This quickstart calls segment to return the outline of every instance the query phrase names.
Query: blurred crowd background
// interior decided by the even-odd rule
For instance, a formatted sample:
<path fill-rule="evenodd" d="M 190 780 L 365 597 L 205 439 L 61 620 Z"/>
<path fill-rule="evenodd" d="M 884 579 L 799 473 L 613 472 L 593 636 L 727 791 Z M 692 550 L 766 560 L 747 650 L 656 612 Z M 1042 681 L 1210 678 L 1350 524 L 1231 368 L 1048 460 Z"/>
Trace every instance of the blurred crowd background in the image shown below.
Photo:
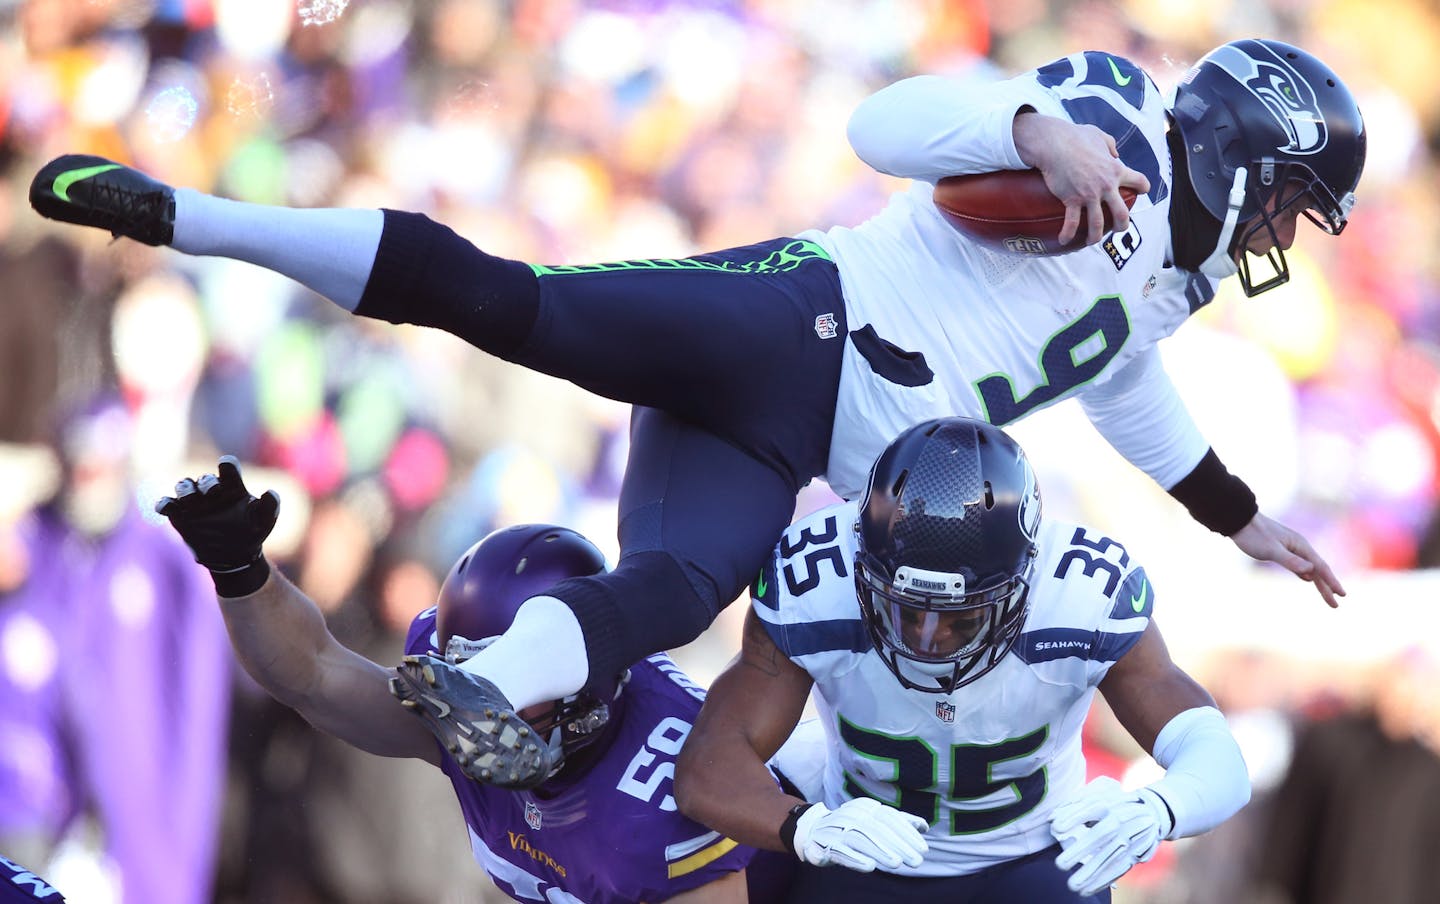
<path fill-rule="evenodd" d="M 627 410 L 493 360 L 445 334 L 354 319 L 292 283 L 243 264 L 183 256 L 40 220 L 24 200 L 31 174 L 54 154 L 89 151 L 132 163 L 167 181 L 247 200 L 301 206 L 380 206 L 424 211 L 493 253 L 547 264 L 683 255 L 868 217 L 900 183 L 867 170 L 848 149 L 843 127 L 856 102 L 890 80 L 923 72 L 992 80 L 1084 48 L 1130 56 L 1167 88 L 1210 46 L 1244 35 L 1288 39 L 1326 59 L 1358 95 L 1370 132 L 1370 157 L 1349 228 L 1338 241 L 1308 229 L 1292 254 L 1293 284 L 1250 301 L 1231 286 L 1164 345 L 1167 366 L 1223 459 L 1255 486 L 1266 511 L 1306 533 L 1351 590 L 1341 610 L 1331 613 L 1307 585 L 1239 556 L 1106 447 L 1071 403 L 1043 413 L 1015 429 L 1035 461 L 1051 515 L 1099 523 L 1148 565 L 1172 652 L 1215 692 L 1247 749 L 1257 801 L 1212 836 L 1174 845 L 1122 882 L 1117 902 L 1422 902 L 1440 888 L 1440 695 L 1434 608 L 1440 599 L 1440 316 L 1435 249 L 1440 246 L 1440 9 L 1419 0 L 0 0 L 0 738 L 0 851 L 48 875 L 77 904 L 495 901 L 438 771 L 352 752 L 271 702 L 234 666 L 207 579 L 149 508 L 179 477 L 211 471 L 219 453 L 240 456 L 251 488 L 278 488 L 285 508 L 267 553 L 321 605 L 340 639 L 384 662 L 398 658 L 408 620 L 431 602 L 452 559 L 491 528 L 529 520 L 567 523 L 614 553 L 614 501 L 625 453 Z M 1140 779 L 1153 766 L 1098 708 L 1089 733 L 1093 771 Z M 737 648 L 737 605 L 679 657 L 707 682 Z M 798 503 L 805 510 L 834 498 L 813 484 Z"/>

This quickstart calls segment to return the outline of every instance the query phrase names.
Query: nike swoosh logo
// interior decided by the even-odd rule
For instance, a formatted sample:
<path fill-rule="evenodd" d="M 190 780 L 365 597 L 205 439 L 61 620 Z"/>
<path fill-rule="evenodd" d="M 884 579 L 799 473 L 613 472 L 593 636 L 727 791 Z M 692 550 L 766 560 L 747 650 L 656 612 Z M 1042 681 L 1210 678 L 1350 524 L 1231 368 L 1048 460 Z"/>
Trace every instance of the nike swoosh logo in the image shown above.
<path fill-rule="evenodd" d="M 1134 612 L 1139 613 L 1143 612 L 1148 600 L 1150 594 L 1149 591 L 1148 578 L 1142 583 L 1142 587 L 1138 596 L 1132 596 L 1130 599 L 1131 606 Z"/>
<path fill-rule="evenodd" d="M 1132 80 L 1134 76 L 1125 76 L 1121 74 L 1113 58 L 1107 57 L 1107 61 L 1110 67 L 1116 85 L 1123 88 L 1129 84 Z"/>
<path fill-rule="evenodd" d="M 108 171 L 121 168 L 119 164 L 106 164 L 66 171 L 55 178 L 52 183 L 52 192 L 63 201 L 71 201 L 67 190 L 75 183 L 95 176 Z"/>
<path fill-rule="evenodd" d="M 763 569 L 756 583 L 756 596 L 762 598 L 765 596 L 767 585 L 767 580 Z"/>

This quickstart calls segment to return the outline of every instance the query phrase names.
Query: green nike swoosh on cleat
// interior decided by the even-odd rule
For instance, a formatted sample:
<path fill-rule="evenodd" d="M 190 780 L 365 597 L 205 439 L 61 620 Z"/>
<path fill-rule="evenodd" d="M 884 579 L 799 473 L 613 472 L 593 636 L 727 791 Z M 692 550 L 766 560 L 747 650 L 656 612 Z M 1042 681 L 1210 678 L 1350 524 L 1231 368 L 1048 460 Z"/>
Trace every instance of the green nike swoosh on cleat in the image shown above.
<path fill-rule="evenodd" d="M 68 189 L 75 183 L 109 171 L 121 168 L 120 164 L 110 163 L 67 171 L 57 176 L 52 183 L 52 191 L 59 198 L 67 202 L 72 200 L 68 195 Z"/>
<path fill-rule="evenodd" d="M 767 587 L 767 583 L 766 576 L 763 569 L 756 583 L 756 596 L 762 599 L 765 595 Z"/>
<path fill-rule="evenodd" d="M 1109 65 L 1116 84 L 1120 87 L 1125 87 L 1132 81 L 1133 76 L 1123 76 L 1113 58 L 1106 58 Z"/>
<path fill-rule="evenodd" d="M 1142 583 L 1142 587 L 1139 595 L 1130 597 L 1130 603 L 1134 612 L 1139 613 L 1143 612 L 1149 597 L 1149 588 L 1148 579 Z"/>

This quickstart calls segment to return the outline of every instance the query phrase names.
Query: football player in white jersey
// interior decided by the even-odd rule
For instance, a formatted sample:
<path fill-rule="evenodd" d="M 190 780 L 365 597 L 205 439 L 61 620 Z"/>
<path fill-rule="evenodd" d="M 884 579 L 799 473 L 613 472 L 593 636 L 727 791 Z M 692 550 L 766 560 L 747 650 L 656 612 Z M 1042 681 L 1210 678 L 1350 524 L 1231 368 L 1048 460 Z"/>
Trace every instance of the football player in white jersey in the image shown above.
<path fill-rule="evenodd" d="M 928 418 L 962 413 L 1002 425 L 1074 396 L 1109 442 L 1211 528 L 1257 559 L 1281 563 L 1333 602 L 1343 586 L 1305 538 L 1259 512 L 1253 492 L 1223 466 L 1194 424 L 1161 367 L 1155 344 L 1213 296 L 1213 280 L 1238 269 L 1246 292 L 1260 292 L 1286 278 L 1284 255 L 1302 214 L 1331 234 L 1342 230 L 1364 162 L 1365 134 L 1358 106 L 1340 78 L 1311 54 L 1278 42 L 1246 40 L 1224 44 L 1198 62 L 1169 103 L 1134 63 L 1100 52 L 1077 53 L 1002 83 L 982 87 L 920 76 L 882 90 L 859 106 L 848 131 L 858 155 L 879 170 L 917 180 L 869 222 L 678 259 L 542 266 L 491 256 L 422 214 L 384 210 L 299 210 L 242 203 L 169 186 L 101 157 L 68 154 L 43 167 L 31 184 L 31 205 L 43 215 L 189 253 L 242 259 L 285 274 L 355 314 L 446 329 L 492 354 L 636 406 L 619 514 L 620 559 L 611 573 L 565 581 L 528 602 L 503 638 L 458 667 L 436 662 L 432 729 L 447 746 L 464 737 L 504 765 L 480 780 L 530 786 L 547 774 L 556 750 L 516 746 L 483 712 L 516 710 L 596 685 L 638 659 L 691 641 L 740 594 L 793 514 L 796 491 L 819 475 L 846 499 L 858 494 L 868 465 L 896 432 Z M 1057 257 L 1006 256 L 982 250 L 949 226 L 929 201 L 933 181 L 947 174 L 1036 167 L 1069 211 L 1060 239 L 1069 239 L 1086 209 L 1091 245 Z M 1252 278 L 1250 257 L 1268 257 L 1275 273 Z M 1113 211 L 1115 232 L 1100 236 L 1101 206 Z M 1142 193 L 1129 211 L 1118 193 L 1123 185 Z M 555 656 L 532 656 L 542 642 Z"/>
<path fill-rule="evenodd" d="M 1250 785 L 1244 760 L 1210 694 L 1173 663 L 1152 617 L 1156 595 L 1149 576 L 1119 542 L 1085 526 L 1043 519 L 1036 479 L 1020 447 L 999 428 L 975 419 L 954 417 L 923 422 L 899 435 L 874 464 L 863 500 L 823 508 L 787 530 L 755 585 L 740 656 L 715 682 L 678 765 L 675 790 L 683 812 L 743 843 L 793 852 L 805 862 L 790 901 L 1020 901 L 1035 904 L 1107 897 L 1109 884 L 1154 853 L 1159 842 L 1212 829 L 1249 801 Z M 1167 770 L 1156 783 L 1127 791 L 1107 777 L 1086 784 L 1080 733 L 1097 687 L 1129 733 Z M 809 803 L 777 790 L 764 764 L 795 726 L 812 691 L 828 741 L 823 800 Z"/>

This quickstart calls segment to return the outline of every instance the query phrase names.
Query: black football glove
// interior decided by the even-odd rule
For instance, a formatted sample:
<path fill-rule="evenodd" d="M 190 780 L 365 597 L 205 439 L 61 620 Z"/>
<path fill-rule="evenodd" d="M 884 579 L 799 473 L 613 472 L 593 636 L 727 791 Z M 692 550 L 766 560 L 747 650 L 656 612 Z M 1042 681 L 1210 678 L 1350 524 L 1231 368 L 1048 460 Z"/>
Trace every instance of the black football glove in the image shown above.
<path fill-rule="evenodd" d="M 195 556 L 196 561 L 210 570 L 218 595 L 224 597 L 246 596 L 262 587 L 269 575 L 270 567 L 263 556 L 262 545 L 275 525 L 279 508 L 279 497 L 272 489 L 256 499 L 245 487 L 236 458 L 227 454 L 218 460 L 218 475 L 206 474 L 198 481 L 183 479 L 176 484 L 176 495 L 163 497 L 156 503 L 155 510 L 168 519 Z"/>

